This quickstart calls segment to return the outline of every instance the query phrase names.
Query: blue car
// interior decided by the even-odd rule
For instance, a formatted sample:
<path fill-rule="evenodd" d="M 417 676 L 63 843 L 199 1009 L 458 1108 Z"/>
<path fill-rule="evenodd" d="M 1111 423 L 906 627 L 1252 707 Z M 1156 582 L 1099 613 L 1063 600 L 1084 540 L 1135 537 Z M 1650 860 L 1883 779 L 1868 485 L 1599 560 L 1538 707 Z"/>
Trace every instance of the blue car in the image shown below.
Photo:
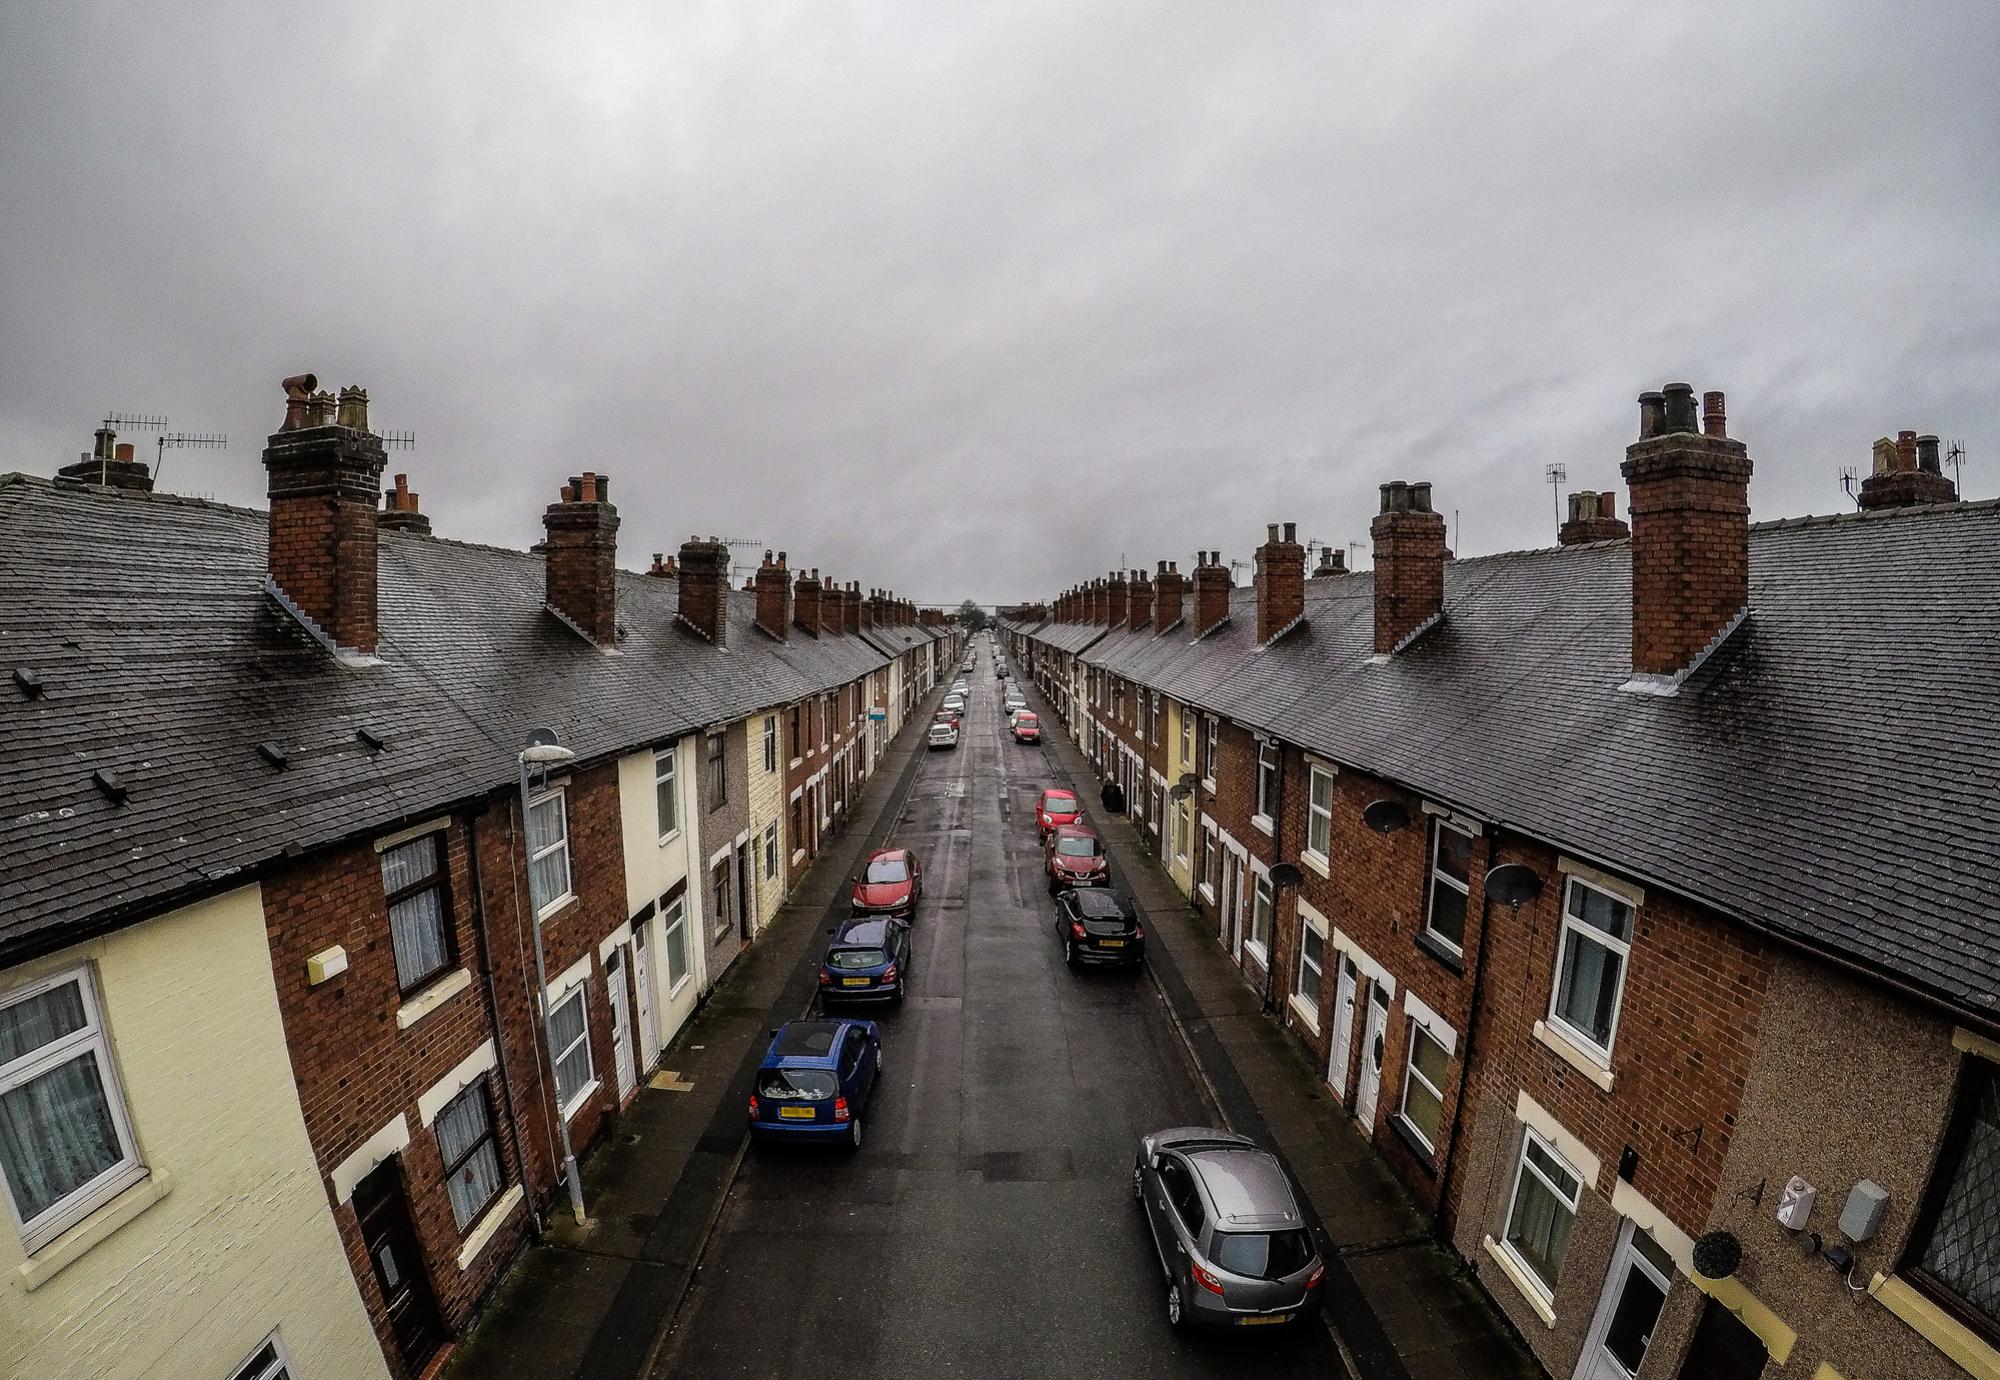
<path fill-rule="evenodd" d="M 907 922 L 889 917 L 869 917 L 846 921 L 834 929 L 818 978 L 822 1003 L 886 1001 L 902 1004 L 910 967 L 911 927 Z"/>
<path fill-rule="evenodd" d="M 777 1029 L 755 1075 L 748 1106 L 749 1128 L 753 1141 L 837 1142 L 858 1150 L 863 1136 L 861 1111 L 874 1087 L 882 1063 L 879 1030 L 873 1021 L 835 1018 L 795 1021 Z"/>

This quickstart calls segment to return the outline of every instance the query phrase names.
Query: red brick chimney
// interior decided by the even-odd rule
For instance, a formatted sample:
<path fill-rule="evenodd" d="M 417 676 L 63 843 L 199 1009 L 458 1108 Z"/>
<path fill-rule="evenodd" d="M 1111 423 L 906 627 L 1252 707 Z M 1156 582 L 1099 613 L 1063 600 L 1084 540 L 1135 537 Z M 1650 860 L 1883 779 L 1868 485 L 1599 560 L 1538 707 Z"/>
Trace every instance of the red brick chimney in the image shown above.
<path fill-rule="evenodd" d="M 419 494 L 408 489 L 407 475 L 399 474 L 394 477 L 394 487 L 383 494 L 383 509 L 376 514 L 378 526 L 383 529 L 403 531 L 427 536 L 431 534 L 430 519 L 419 511 Z"/>
<path fill-rule="evenodd" d="M 1348 574 L 1343 550 L 1329 545 L 1320 547 L 1318 562 L 1312 573 L 1312 578 L 1317 579 Z"/>
<path fill-rule="evenodd" d="M 844 589 L 840 583 L 827 576 L 821 576 L 820 632 L 822 636 L 842 636 L 845 630 Z"/>
<path fill-rule="evenodd" d="M 821 626 L 821 601 L 822 587 L 817 568 L 813 568 L 798 578 L 795 585 L 793 618 L 795 625 L 810 636 L 818 637 Z"/>
<path fill-rule="evenodd" d="M 679 616 L 682 622 L 714 645 L 727 646 L 727 599 L 729 588 L 730 550 L 717 538 L 691 537 L 680 549 L 678 561 Z"/>
<path fill-rule="evenodd" d="M 1566 546 L 1629 537 L 1631 528 L 1616 515 L 1615 492 L 1580 490 L 1571 493 L 1568 499 L 1569 517 L 1559 528 L 1559 545 Z"/>
<path fill-rule="evenodd" d="M 287 416 L 279 431 L 269 436 L 262 460 L 268 472 L 269 520 L 268 577 L 286 600 L 343 650 L 372 655 L 377 645 L 377 509 L 386 454 L 380 438 L 367 431 L 366 395 L 355 388 L 359 404 L 342 410 L 349 425 L 334 424 L 330 397 L 314 393 L 318 379 L 308 373 L 286 380 Z"/>
<path fill-rule="evenodd" d="M 616 508 L 608 501 L 608 476 L 588 473 L 572 478 L 562 491 L 561 500 L 547 508 L 543 519 L 547 535 L 542 547 L 545 566 L 545 602 L 597 643 L 608 647 L 617 641 L 615 576 L 616 534 L 620 525 Z"/>
<path fill-rule="evenodd" d="M 647 573 L 652 576 L 665 578 L 677 575 L 676 564 L 674 558 L 663 553 L 655 552 L 652 557 L 652 563 Z"/>
<path fill-rule="evenodd" d="M 1255 552 L 1255 584 L 1257 603 L 1257 641 L 1262 644 L 1293 624 L 1304 613 L 1305 567 L 1305 549 L 1296 541 L 1296 523 L 1268 524 L 1266 543 Z"/>
<path fill-rule="evenodd" d="M 58 477 L 123 490 L 149 492 L 154 488 L 154 479 L 149 467 L 135 458 L 134 447 L 128 443 L 116 442 L 115 431 L 107 424 L 96 431 L 93 453 L 58 469 Z"/>
<path fill-rule="evenodd" d="M 1112 629 L 1122 628 L 1126 622 L 1128 611 L 1128 585 L 1123 571 L 1114 571 L 1107 576 L 1105 588 L 1107 593 L 1103 622 Z"/>
<path fill-rule="evenodd" d="M 1742 442 L 1697 429 L 1692 387 L 1683 383 L 1640 396 L 1641 438 L 1629 447 L 1621 469 L 1628 486 L 1632 519 L 1632 656 L 1635 681 L 1677 681 L 1746 612 L 1748 589 L 1748 482 L 1753 468 Z M 1712 394 L 1711 416 L 1721 418 L 1721 396 Z"/>
<path fill-rule="evenodd" d="M 1128 612 L 1125 626 L 1132 631 L 1150 628 L 1153 617 L 1153 597 L 1152 586 L 1144 569 L 1133 569 L 1128 578 L 1127 601 Z"/>
<path fill-rule="evenodd" d="M 1163 634 L 1182 618 L 1183 578 L 1177 567 L 1177 562 L 1163 560 L 1158 563 L 1153 584 L 1154 590 L 1153 625 L 1156 634 Z"/>
<path fill-rule="evenodd" d="M 779 551 L 774 561 L 772 552 L 766 549 L 761 565 L 754 578 L 757 597 L 757 625 L 780 640 L 787 640 L 791 621 L 791 581 L 785 552 Z"/>
<path fill-rule="evenodd" d="M 1937 436 L 1905 431 L 1899 432 L 1894 443 L 1883 437 L 1875 443 L 1872 473 L 1862 482 L 1858 502 L 1861 509 L 1874 509 L 1956 502 L 1956 485 L 1942 473 Z"/>
<path fill-rule="evenodd" d="M 1197 552 L 1197 566 L 1192 573 L 1194 637 L 1198 639 L 1205 636 L 1228 617 L 1230 593 L 1233 583 L 1231 572 L 1221 560 L 1221 552 Z"/>
<path fill-rule="evenodd" d="M 1443 517 L 1432 509 L 1430 483 L 1395 481 L 1380 487 L 1381 510 L 1371 524 L 1374 567 L 1374 653 L 1387 656 L 1442 614 L 1443 604 L 1443 574 L 1446 557 L 1446 526 Z"/>

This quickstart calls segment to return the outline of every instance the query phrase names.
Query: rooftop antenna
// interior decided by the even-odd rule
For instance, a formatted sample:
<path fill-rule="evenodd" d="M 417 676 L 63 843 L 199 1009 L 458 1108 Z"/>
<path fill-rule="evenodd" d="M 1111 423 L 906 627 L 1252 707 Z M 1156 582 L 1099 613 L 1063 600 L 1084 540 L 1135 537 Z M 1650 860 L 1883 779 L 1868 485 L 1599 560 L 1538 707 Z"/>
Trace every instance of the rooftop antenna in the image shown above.
<path fill-rule="evenodd" d="M 227 435 L 220 433 L 175 433 L 160 435 L 156 440 L 156 461 L 153 472 L 154 485 L 158 486 L 163 468 L 163 455 L 166 448 L 226 449 Z"/>
<path fill-rule="evenodd" d="M 1561 488 L 1567 481 L 1566 463 L 1552 462 L 1544 465 L 1544 482 L 1551 486 L 1555 497 L 1556 515 L 1560 521 L 1562 515 L 1562 505 Z"/>
<path fill-rule="evenodd" d="M 79 457 L 83 460 L 94 458 L 100 462 L 100 483 L 105 483 L 109 464 L 114 457 L 115 436 L 119 429 L 163 429 L 169 424 L 166 415 L 113 411 L 105 416 L 96 435 L 94 455 Z"/>
<path fill-rule="evenodd" d="M 1356 568 L 1360 556 L 1364 548 L 1364 544 L 1357 540 L 1352 540 L 1347 543 L 1348 564 L 1351 569 Z"/>
<path fill-rule="evenodd" d="M 377 438 L 386 449 L 413 449 L 416 443 L 416 436 L 414 431 L 388 431 L 377 434 Z"/>
<path fill-rule="evenodd" d="M 1954 486 L 1963 496 L 1962 475 L 1962 467 L 1966 452 L 1966 445 L 1961 439 L 1948 442 L 1944 462 L 1952 466 L 1954 473 Z"/>
<path fill-rule="evenodd" d="M 1841 486 L 1849 498 L 1859 507 L 1858 489 L 1859 485 L 1858 468 L 1852 464 L 1840 467 L 1839 478 Z"/>

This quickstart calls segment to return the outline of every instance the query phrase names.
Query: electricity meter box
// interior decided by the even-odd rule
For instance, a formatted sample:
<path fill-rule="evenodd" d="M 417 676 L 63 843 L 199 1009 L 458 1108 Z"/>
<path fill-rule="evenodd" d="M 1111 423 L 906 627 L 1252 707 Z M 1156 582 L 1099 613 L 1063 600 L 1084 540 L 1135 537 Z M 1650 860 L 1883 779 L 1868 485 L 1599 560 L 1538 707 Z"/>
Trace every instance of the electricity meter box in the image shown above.
<path fill-rule="evenodd" d="M 1879 1229 L 1889 1197 L 1888 1192 L 1871 1180 L 1862 1180 L 1855 1185 L 1849 1195 L 1839 1221 L 1839 1229 L 1851 1242 L 1860 1243 L 1870 1240 Z"/>
<path fill-rule="evenodd" d="M 1801 1177 L 1793 1176 L 1783 1188 L 1776 1215 L 1781 1226 L 1788 1230 L 1796 1232 L 1804 1229 L 1809 1221 L 1816 1199 L 1816 1189 Z"/>

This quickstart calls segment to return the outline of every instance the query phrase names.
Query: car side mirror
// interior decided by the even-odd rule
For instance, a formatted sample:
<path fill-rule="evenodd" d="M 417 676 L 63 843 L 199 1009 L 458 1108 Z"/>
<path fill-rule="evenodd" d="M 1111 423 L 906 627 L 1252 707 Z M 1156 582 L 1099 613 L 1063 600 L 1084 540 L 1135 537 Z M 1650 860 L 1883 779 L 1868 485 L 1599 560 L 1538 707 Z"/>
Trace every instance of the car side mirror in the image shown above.
<path fill-rule="evenodd" d="M 1151 1167 L 1157 1172 L 1163 1169 L 1165 1162 L 1163 1154 L 1155 1153 L 1152 1158 L 1151 1163 Z"/>

